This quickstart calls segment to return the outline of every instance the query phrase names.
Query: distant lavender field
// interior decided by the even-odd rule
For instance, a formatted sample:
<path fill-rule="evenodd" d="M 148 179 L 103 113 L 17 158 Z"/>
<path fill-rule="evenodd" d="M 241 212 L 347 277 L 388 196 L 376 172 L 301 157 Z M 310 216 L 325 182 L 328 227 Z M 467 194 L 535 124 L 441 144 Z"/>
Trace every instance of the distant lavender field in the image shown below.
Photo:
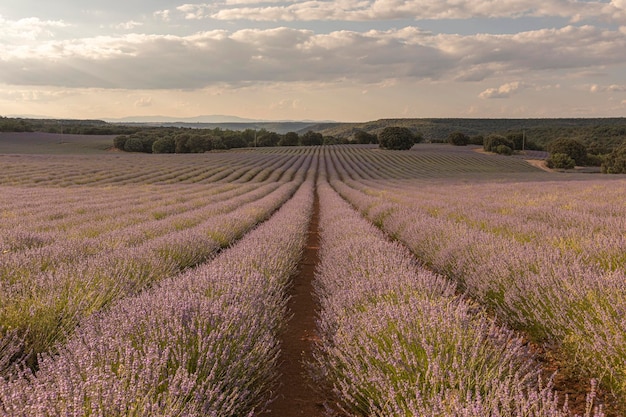
<path fill-rule="evenodd" d="M 602 416 L 606 410 L 594 396 L 599 390 L 612 408 L 626 406 L 626 204 L 626 178 L 547 173 L 517 158 L 479 154 L 467 148 L 422 144 L 409 151 L 384 151 L 370 146 L 285 147 L 190 155 L 13 153 L 0 155 L 0 416 L 107 415 L 253 416 L 271 405 L 280 345 L 276 337 L 286 320 L 286 290 L 302 253 L 315 192 L 320 198 L 321 247 L 315 285 L 320 304 L 315 360 L 307 365 L 314 379 L 336 397 L 335 407 L 353 416 Z M 588 389 L 586 409 L 568 410 L 526 341 L 549 348 Z"/>

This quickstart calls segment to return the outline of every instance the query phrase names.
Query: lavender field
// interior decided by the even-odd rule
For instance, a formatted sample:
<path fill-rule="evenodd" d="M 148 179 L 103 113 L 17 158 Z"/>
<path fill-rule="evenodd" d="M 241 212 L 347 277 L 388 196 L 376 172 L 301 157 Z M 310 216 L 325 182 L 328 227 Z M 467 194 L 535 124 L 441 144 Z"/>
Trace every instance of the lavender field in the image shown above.
<path fill-rule="evenodd" d="M 626 177 L 544 172 L 521 159 L 475 153 L 469 148 L 421 144 L 408 151 L 386 151 L 367 146 L 282 147 L 199 154 L 0 155 L 0 416 L 255 416 L 270 408 L 278 385 L 285 384 L 277 370 L 281 347 L 279 335 L 289 319 L 287 291 L 299 264 L 317 195 L 321 241 L 314 285 L 319 306 L 314 358 L 305 365 L 314 383 L 328 394 L 328 407 L 344 416 L 620 416 L 626 413 Z M 576 381 L 577 397 L 566 399 L 553 371 Z"/>

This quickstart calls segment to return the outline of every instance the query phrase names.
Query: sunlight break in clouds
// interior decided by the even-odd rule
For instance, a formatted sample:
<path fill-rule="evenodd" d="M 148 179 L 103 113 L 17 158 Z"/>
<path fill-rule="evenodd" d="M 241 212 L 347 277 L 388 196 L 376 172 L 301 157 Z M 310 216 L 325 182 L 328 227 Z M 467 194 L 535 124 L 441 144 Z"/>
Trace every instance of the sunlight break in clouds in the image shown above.
<path fill-rule="evenodd" d="M 522 83 L 516 81 L 511 83 L 504 84 L 497 88 L 491 88 L 484 91 L 480 93 L 479 97 L 484 99 L 501 98 L 509 98 L 513 94 L 517 92 L 521 89 L 525 87 Z"/>

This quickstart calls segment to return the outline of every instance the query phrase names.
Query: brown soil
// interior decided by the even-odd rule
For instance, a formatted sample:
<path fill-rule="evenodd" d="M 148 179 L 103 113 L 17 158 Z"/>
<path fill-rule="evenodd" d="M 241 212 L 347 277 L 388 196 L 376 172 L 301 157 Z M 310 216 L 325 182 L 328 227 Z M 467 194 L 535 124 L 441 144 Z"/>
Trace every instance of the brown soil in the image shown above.
<path fill-rule="evenodd" d="M 326 398 L 315 387 L 314 383 L 308 375 L 305 362 L 311 360 L 314 342 L 316 338 L 316 313 L 318 305 L 314 295 L 313 281 L 316 266 L 319 260 L 318 252 L 319 244 L 318 222 L 319 218 L 319 202 L 316 194 L 314 204 L 312 220 L 309 226 L 308 239 L 298 273 L 293 279 L 289 294 L 288 313 L 291 317 L 281 335 L 282 348 L 279 371 L 281 375 L 275 401 L 269 405 L 269 410 L 259 416 L 293 417 L 297 416 L 320 417 L 327 415 L 325 411 Z"/>

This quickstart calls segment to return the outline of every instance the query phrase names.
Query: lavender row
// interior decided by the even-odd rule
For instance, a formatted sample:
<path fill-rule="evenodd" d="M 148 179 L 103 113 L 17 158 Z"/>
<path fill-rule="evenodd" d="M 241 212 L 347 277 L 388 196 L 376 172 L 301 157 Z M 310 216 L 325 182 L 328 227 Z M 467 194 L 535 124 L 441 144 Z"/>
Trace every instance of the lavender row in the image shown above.
<path fill-rule="evenodd" d="M 604 247 L 605 258 L 600 251 L 590 256 L 567 247 L 574 245 L 593 247 L 589 240 L 576 235 L 574 222 L 564 234 L 570 240 L 566 248 L 554 244 L 559 234 L 530 238 L 534 230 L 528 229 L 523 240 L 514 232 L 505 234 L 502 229 L 485 227 L 481 217 L 484 209 L 471 210 L 493 199 L 493 193 L 498 186 L 483 184 L 464 186 L 465 193 L 457 194 L 456 206 L 463 207 L 457 215 L 440 216 L 441 212 L 432 208 L 439 205 L 437 187 L 427 187 L 430 193 L 422 195 L 421 186 L 389 185 L 383 189 L 356 185 L 360 181 L 333 181 L 333 186 L 347 199 L 392 236 L 404 242 L 419 259 L 434 269 L 456 280 L 460 288 L 490 308 L 513 327 L 525 330 L 535 340 L 557 346 L 571 368 L 584 378 L 598 378 L 618 403 L 626 404 L 626 353 L 623 348 L 626 344 L 626 271 L 623 253 Z M 596 241 L 617 243 L 618 250 L 623 239 L 616 236 L 610 225 L 622 222 L 611 215 L 614 204 L 609 204 L 603 216 L 594 215 Z M 525 185 L 528 201 L 539 196 L 529 190 L 550 188 L 550 184 L 534 183 Z M 608 187 L 604 184 L 605 200 L 619 201 L 620 187 Z M 558 219 L 561 228 L 566 224 L 556 208 L 549 218 Z M 554 187 L 566 196 L 564 183 L 554 183 Z M 567 182 L 575 189 L 580 190 L 582 184 Z M 591 188 L 598 189 L 599 183 L 585 182 Z M 590 202 L 596 212 L 599 205 Z M 599 226 L 604 217 L 606 225 Z"/>
<path fill-rule="evenodd" d="M 567 410 L 560 408 L 549 383 L 542 386 L 539 380 L 539 369 L 520 339 L 512 332 L 496 325 L 482 310 L 455 296 L 453 286 L 443 277 L 419 268 L 405 248 L 386 240 L 382 233 L 352 210 L 325 182 L 318 187 L 320 197 L 321 261 L 317 276 L 317 291 L 321 307 L 319 320 L 320 342 L 313 369 L 320 380 L 330 385 L 344 412 L 350 415 L 387 416 L 425 415 L 436 416 L 568 416 Z"/>
<path fill-rule="evenodd" d="M 270 391 L 275 382 L 279 347 L 277 336 L 286 314 L 286 288 L 302 254 L 314 195 L 310 178 L 273 217 L 209 263 L 167 280 L 138 296 L 121 300 L 109 309 L 85 320 L 67 343 L 54 355 L 42 355 L 37 373 L 26 370 L 10 380 L 0 380 L 0 416 L 108 415 L 113 416 L 141 415 L 160 416 L 182 415 L 189 416 L 250 416 L 263 409 L 271 398 Z"/>
<path fill-rule="evenodd" d="M 3 337 L 12 338 L 16 330 L 22 339 L 21 353 L 31 355 L 46 351 L 64 338 L 66 334 L 71 333 L 77 322 L 115 300 L 137 292 L 141 289 L 181 270 L 205 261 L 215 255 L 219 249 L 227 246 L 259 222 L 267 218 L 291 196 L 304 179 L 305 173 L 311 158 L 294 181 L 283 185 L 259 200 L 243 205 L 232 212 L 212 217 L 198 226 L 150 240 L 144 244 L 114 253 L 109 252 L 87 258 L 83 261 L 62 265 L 53 271 L 40 274 L 29 280 L 17 279 L 12 282 L 2 282 L 1 295 L 0 324 Z"/>
<path fill-rule="evenodd" d="M 241 177 L 253 166 L 269 166 L 278 163 L 275 170 L 277 175 L 284 173 L 282 166 L 291 155 L 263 154 L 255 152 L 229 152 L 227 153 L 212 153 L 193 155 L 139 155 L 135 154 L 87 155 L 42 155 L 0 156 L 0 162 L 4 168 L 0 175 L 0 185 L 21 186 L 42 186 L 65 187 L 102 185 L 109 186 L 117 186 L 135 184 L 172 184 L 213 183 L 231 175 L 237 178 Z"/>

